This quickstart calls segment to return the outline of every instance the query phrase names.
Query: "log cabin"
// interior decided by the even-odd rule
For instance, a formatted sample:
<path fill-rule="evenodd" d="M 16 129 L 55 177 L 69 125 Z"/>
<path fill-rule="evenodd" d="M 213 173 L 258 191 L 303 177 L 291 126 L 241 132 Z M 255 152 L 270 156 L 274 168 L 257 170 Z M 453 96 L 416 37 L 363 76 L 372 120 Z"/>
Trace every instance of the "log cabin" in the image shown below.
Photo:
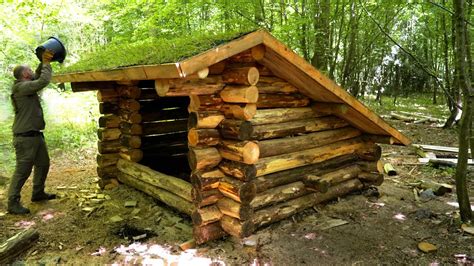
<path fill-rule="evenodd" d="M 258 30 L 226 41 L 221 44 L 175 62 L 166 62 L 73 72 L 55 75 L 52 80 L 58 83 L 70 82 L 73 92 L 96 90 L 101 117 L 98 122 L 98 141 L 97 172 L 103 186 L 114 179 L 144 192 L 180 212 L 190 216 L 194 225 L 193 235 L 198 245 L 230 235 L 240 238 L 247 237 L 260 228 L 283 219 L 312 206 L 372 185 L 380 185 L 383 181 L 380 143 L 404 145 L 410 144 L 410 140 L 265 30 Z"/>

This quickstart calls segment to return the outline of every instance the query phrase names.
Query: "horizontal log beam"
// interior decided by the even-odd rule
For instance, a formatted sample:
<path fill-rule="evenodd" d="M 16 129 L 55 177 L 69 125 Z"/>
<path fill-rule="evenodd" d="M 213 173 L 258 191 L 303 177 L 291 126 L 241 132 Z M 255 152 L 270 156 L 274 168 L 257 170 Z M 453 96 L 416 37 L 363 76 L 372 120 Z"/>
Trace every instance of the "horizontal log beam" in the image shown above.
<path fill-rule="evenodd" d="M 118 176 L 119 181 L 127 185 L 143 192 L 159 200 L 169 206 L 177 210 L 190 216 L 195 209 L 192 203 L 179 196 L 164 189 L 151 185 L 150 184 L 140 180 L 133 176 L 120 172 Z"/>
<path fill-rule="evenodd" d="M 307 165 L 317 163 L 339 156 L 353 153 L 363 147 L 364 143 L 360 138 L 339 141 L 328 145 L 292 153 L 268 157 L 260 159 L 256 165 L 257 169 L 257 176 L 260 176 Z"/>
<path fill-rule="evenodd" d="M 197 245 L 222 238 L 228 234 L 221 228 L 220 222 L 216 222 L 214 223 L 209 224 L 202 226 L 194 226 L 193 229 L 193 236 L 195 240 Z"/>
<path fill-rule="evenodd" d="M 270 124 L 287 122 L 297 120 L 307 119 L 311 118 L 316 117 L 316 113 L 314 113 L 312 109 L 308 107 L 302 107 L 298 108 L 281 108 L 263 109 L 259 109 L 250 121 L 254 125 Z"/>
<path fill-rule="evenodd" d="M 218 166 L 221 171 L 228 175 L 238 179 L 242 181 L 249 181 L 253 180 L 256 176 L 256 174 L 257 170 L 255 165 L 253 164 L 247 164 L 235 161 L 227 160 L 223 159 Z"/>
<path fill-rule="evenodd" d="M 306 190 L 304 183 L 300 181 L 292 183 L 273 188 L 258 194 L 255 197 L 250 203 L 250 207 L 256 210 L 264 207 L 270 205 L 285 201 L 302 196 L 306 194 L 310 193 L 310 191 Z"/>
<path fill-rule="evenodd" d="M 134 163 L 126 160 L 120 159 L 117 164 L 118 169 L 122 172 L 133 177 L 149 184 L 156 187 L 163 189 L 180 197 L 187 201 L 192 202 L 192 197 L 191 193 L 192 187 L 190 183 L 182 180 L 178 178 L 171 176 L 155 171 L 150 168 L 137 163 Z"/>
<path fill-rule="evenodd" d="M 255 185 L 257 189 L 257 193 L 264 192 L 272 188 L 283 185 L 303 180 L 305 176 L 310 174 L 315 175 L 321 175 L 331 171 L 341 166 L 354 163 L 358 159 L 357 155 L 353 154 L 346 154 L 348 155 L 343 155 L 318 163 L 287 170 L 274 173 L 267 175 L 259 177 L 252 181 Z"/>
<path fill-rule="evenodd" d="M 225 232 L 226 231 L 229 234 L 236 237 L 241 238 L 247 237 L 253 233 L 255 229 L 253 223 L 249 221 L 239 221 L 239 220 L 229 216 L 225 215 L 224 214 L 220 221 L 221 226 Z"/>
<path fill-rule="evenodd" d="M 222 213 L 228 216 L 236 218 L 242 221 L 251 219 L 251 218 L 253 214 L 253 210 L 250 206 L 249 204 L 242 204 L 229 198 L 225 197 L 224 197 L 217 202 L 217 206 L 221 212 Z"/>
<path fill-rule="evenodd" d="M 219 94 L 223 101 L 229 103 L 256 103 L 259 98 L 258 88 L 255 86 L 245 86 L 231 85 L 227 85 Z"/>
<path fill-rule="evenodd" d="M 212 129 L 217 127 L 224 119 L 224 115 L 218 111 L 204 111 L 202 112 L 191 112 L 189 115 L 188 124 L 188 128 L 195 128 Z"/>
<path fill-rule="evenodd" d="M 259 157 L 259 147 L 257 143 L 249 141 L 238 141 L 222 140 L 218 147 L 219 152 L 222 158 L 229 160 L 236 161 L 248 164 L 254 164 L 258 161 Z"/>
<path fill-rule="evenodd" d="M 217 222 L 221 219 L 223 215 L 219 209 L 216 205 L 212 205 L 207 207 L 195 209 L 195 210 L 191 215 L 192 220 L 194 225 L 201 226 Z"/>
<path fill-rule="evenodd" d="M 278 155 L 288 153 L 299 151 L 329 144 L 335 142 L 360 136 L 361 132 L 357 129 L 350 127 L 345 127 L 343 128 L 311 133 L 305 135 L 286 138 L 282 138 L 259 141 L 258 145 L 260 149 L 260 158 Z"/>
<path fill-rule="evenodd" d="M 298 94 L 266 94 L 260 93 L 257 103 L 257 108 L 286 108 L 305 107 L 310 104 L 310 99 L 304 95 Z"/>
<path fill-rule="evenodd" d="M 202 191 L 206 190 L 217 189 L 219 185 L 220 180 L 225 176 L 223 172 L 218 169 L 213 169 L 215 170 L 193 172 L 191 176 L 191 182 L 192 184 L 197 190 Z"/>
<path fill-rule="evenodd" d="M 223 194 L 217 189 L 213 189 L 205 190 L 202 191 L 196 188 L 193 188 L 192 191 L 193 201 L 194 205 L 198 208 L 203 208 L 203 207 L 215 204 L 222 198 L 223 198 Z"/>
<path fill-rule="evenodd" d="M 256 186 L 251 182 L 243 182 L 239 180 L 235 179 L 231 177 L 223 177 L 220 182 L 218 189 L 223 195 L 236 201 L 244 204 L 249 203 L 255 197 L 256 193 Z"/>
<path fill-rule="evenodd" d="M 211 169 L 218 165 L 222 159 L 222 158 L 217 149 L 212 147 L 207 148 L 197 149 L 190 149 L 188 155 L 188 159 L 190 168 L 194 171 L 198 170 Z"/>
<path fill-rule="evenodd" d="M 281 220 L 289 217 L 296 213 L 320 203 L 342 196 L 363 187 L 362 183 L 357 179 L 353 179 L 329 188 L 329 190 L 325 193 L 313 193 L 275 205 L 269 207 L 255 212 L 252 220 L 255 229 Z"/>
<path fill-rule="evenodd" d="M 254 117 L 257 112 L 257 109 L 256 104 L 250 103 L 242 104 L 244 103 L 235 103 L 233 104 L 223 104 L 220 110 L 220 112 L 222 112 L 226 118 L 242 120 L 246 120 L 246 121 L 250 120 Z"/>

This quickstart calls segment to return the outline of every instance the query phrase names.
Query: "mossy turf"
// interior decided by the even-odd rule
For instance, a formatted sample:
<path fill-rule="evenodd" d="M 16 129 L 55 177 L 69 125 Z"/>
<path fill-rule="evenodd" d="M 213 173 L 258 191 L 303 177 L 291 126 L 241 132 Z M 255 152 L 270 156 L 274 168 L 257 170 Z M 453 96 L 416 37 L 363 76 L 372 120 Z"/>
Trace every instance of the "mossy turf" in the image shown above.
<path fill-rule="evenodd" d="M 81 60 L 76 63 L 58 70 L 59 73 L 68 73 L 103 70 L 108 70 L 123 67 L 141 65 L 148 65 L 170 63 L 174 63 L 198 54 L 244 35 L 252 31 L 244 32 L 221 33 L 215 34 L 191 34 L 188 36 L 184 36 L 177 38 L 172 38 L 162 39 L 152 38 L 137 42 L 129 43 L 114 43 L 95 48 L 95 51 L 87 54 L 81 55 Z"/>

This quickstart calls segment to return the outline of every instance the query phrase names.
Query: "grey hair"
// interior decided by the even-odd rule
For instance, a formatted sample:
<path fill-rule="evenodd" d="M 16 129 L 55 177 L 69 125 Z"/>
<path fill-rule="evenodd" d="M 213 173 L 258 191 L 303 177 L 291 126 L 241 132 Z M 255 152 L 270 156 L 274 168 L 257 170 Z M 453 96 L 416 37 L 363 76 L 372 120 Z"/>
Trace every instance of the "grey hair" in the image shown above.
<path fill-rule="evenodd" d="M 22 75 L 24 71 L 27 68 L 23 65 L 19 65 L 15 67 L 13 71 L 13 76 L 18 80 L 22 78 Z"/>

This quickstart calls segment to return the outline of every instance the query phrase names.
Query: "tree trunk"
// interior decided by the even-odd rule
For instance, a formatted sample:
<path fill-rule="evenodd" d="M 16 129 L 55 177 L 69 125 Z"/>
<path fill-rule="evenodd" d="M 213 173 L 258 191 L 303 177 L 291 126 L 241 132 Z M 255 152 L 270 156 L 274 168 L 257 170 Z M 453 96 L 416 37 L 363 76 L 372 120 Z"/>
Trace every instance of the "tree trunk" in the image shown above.
<path fill-rule="evenodd" d="M 454 16 L 455 15 L 457 44 L 456 50 L 457 56 L 457 65 L 459 77 L 459 82 L 463 92 L 463 110 L 459 132 L 459 145 L 458 162 L 455 175 L 456 183 L 456 189 L 462 222 L 469 222 L 473 217 L 468 193 L 466 176 L 467 174 L 467 166 L 469 147 L 469 131 L 471 124 L 472 115 L 474 107 L 474 92 L 471 86 L 471 78 L 468 70 L 469 68 L 466 61 L 470 52 L 465 48 L 469 47 L 466 41 L 466 34 L 467 26 L 464 15 L 465 9 L 465 0 L 454 0 L 453 3 L 455 11 Z"/>

